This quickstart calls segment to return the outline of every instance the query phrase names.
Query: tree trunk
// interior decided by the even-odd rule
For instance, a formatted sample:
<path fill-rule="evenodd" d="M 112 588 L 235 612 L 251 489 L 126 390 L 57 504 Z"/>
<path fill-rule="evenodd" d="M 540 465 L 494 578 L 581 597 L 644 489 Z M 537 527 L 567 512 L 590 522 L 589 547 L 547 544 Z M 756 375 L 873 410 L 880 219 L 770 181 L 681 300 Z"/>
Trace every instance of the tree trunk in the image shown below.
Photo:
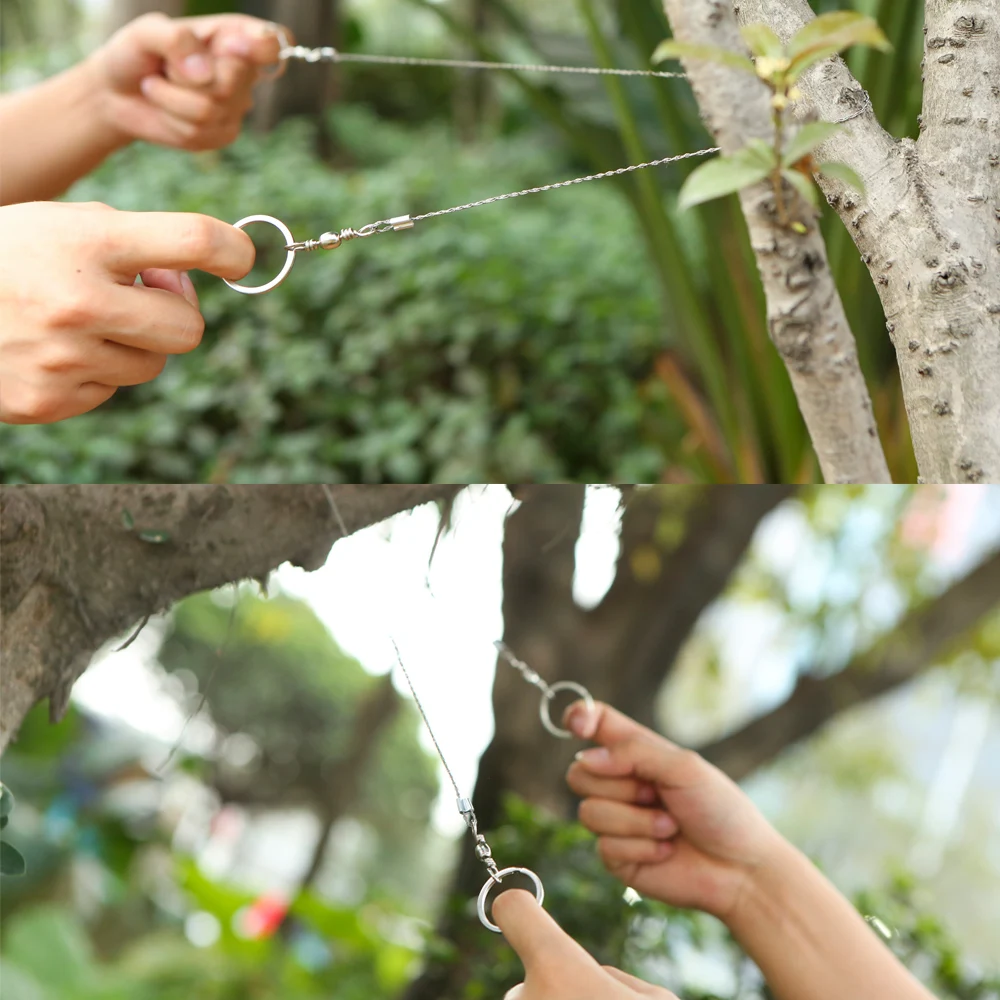
<path fill-rule="evenodd" d="M 824 61 L 803 75 L 797 113 L 834 120 L 859 112 L 842 131 L 820 147 L 819 159 L 844 161 L 864 178 L 867 193 L 862 197 L 829 180 L 820 182 L 831 204 L 837 210 L 868 267 L 882 301 L 901 376 L 903 391 L 922 482 L 1000 483 L 1000 19 L 995 0 L 926 0 L 923 114 L 919 141 L 893 139 L 879 124 L 862 89 L 839 58 Z M 765 22 L 785 40 L 815 16 L 805 0 L 741 0 L 733 4 L 742 23 Z M 684 5 L 707 16 L 729 15 L 729 1 L 701 0 Z M 742 115 L 742 103 L 732 105 L 732 115 Z"/>
<path fill-rule="evenodd" d="M 165 609 L 182 596 L 243 579 L 263 579 L 284 561 L 312 570 L 323 564 L 333 543 L 340 537 L 419 504 L 450 499 L 462 487 L 454 486 L 29 486 L 0 488 L 0 656 L 4 667 L 0 680 L 0 752 L 7 745 L 32 705 L 48 696 L 52 718 L 59 719 L 66 708 L 71 687 L 101 646 L 134 623 Z"/>
<path fill-rule="evenodd" d="M 271 83 L 262 84 L 259 89 L 253 121 L 259 129 L 268 130 L 287 117 L 304 115 L 316 121 L 319 131 L 320 154 L 326 158 L 330 152 L 330 138 L 325 119 L 325 112 L 337 98 L 339 73 L 336 64 L 291 61 L 282 77 Z M 266 18 L 289 28 L 298 44 L 313 47 L 340 45 L 340 21 L 338 0 L 268 0 Z"/>

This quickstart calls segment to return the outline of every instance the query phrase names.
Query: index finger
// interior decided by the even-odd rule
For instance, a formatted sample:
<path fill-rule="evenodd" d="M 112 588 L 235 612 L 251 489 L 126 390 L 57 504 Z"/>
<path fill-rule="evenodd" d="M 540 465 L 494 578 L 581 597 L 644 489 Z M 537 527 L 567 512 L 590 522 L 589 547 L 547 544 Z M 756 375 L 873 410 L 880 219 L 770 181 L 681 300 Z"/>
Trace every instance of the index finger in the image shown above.
<path fill-rule="evenodd" d="M 223 278 L 235 280 L 245 277 L 254 266 L 255 250 L 252 240 L 242 231 L 223 221 L 199 214 L 151 212 L 147 213 L 120 212 L 107 216 L 105 224 L 110 237 L 106 262 L 111 270 L 133 278 L 136 273 L 147 268 L 163 268 L 175 270 L 199 269 Z"/>
<path fill-rule="evenodd" d="M 550 968 L 560 972 L 568 965 L 591 965 L 598 969 L 596 961 L 578 944 L 563 931 L 555 921 L 536 901 L 530 893 L 519 889 L 510 889 L 500 894 L 493 902 L 492 919 L 501 929 L 508 942 L 520 958 L 529 976 L 532 972 L 541 973 Z"/>

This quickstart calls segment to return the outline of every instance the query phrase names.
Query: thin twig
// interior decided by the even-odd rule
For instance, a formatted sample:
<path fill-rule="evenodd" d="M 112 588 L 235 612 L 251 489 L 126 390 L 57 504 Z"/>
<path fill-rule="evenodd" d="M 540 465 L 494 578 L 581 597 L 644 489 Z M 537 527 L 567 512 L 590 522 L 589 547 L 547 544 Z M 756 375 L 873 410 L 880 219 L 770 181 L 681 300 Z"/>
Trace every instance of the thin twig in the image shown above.
<path fill-rule="evenodd" d="M 222 663 L 222 655 L 228 647 L 232 633 L 238 605 L 239 595 L 238 584 L 234 584 L 236 599 L 231 609 L 225 637 L 222 645 L 216 649 L 216 661 L 207 679 L 197 706 L 187 717 L 177 738 L 167 757 L 156 769 L 158 773 L 162 773 L 171 761 L 182 744 L 183 738 L 190 723 L 203 710 L 212 683 Z"/>
<path fill-rule="evenodd" d="M 336 518 L 340 529 L 342 538 L 347 536 L 348 534 L 344 520 L 330 488 L 328 484 L 320 484 L 325 494 L 330 506 L 331 510 Z"/>
<path fill-rule="evenodd" d="M 114 649 L 113 652 L 120 652 L 131 646 L 141 633 L 152 617 L 152 612 L 146 614 L 137 627 L 126 641 L 120 646 Z"/>

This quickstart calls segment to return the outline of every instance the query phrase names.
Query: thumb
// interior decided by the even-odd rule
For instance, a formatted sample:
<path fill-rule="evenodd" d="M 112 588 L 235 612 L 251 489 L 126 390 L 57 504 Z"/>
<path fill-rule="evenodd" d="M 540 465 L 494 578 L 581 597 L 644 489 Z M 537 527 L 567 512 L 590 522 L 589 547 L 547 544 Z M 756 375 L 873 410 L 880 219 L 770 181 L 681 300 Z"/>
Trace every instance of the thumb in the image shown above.
<path fill-rule="evenodd" d="M 553 918 L 539 905 L 531 894 L 523 890 L 511 889 L 500 894 L 494 901 L 492 909 L 493 920 L 501 929 L 508 942 L 521 959 L 527 975 L 544 973 L 546 969 L 561 970 L 568 966 L 584 964 L 599 968 L 594 959 L 559 927 Z"/>

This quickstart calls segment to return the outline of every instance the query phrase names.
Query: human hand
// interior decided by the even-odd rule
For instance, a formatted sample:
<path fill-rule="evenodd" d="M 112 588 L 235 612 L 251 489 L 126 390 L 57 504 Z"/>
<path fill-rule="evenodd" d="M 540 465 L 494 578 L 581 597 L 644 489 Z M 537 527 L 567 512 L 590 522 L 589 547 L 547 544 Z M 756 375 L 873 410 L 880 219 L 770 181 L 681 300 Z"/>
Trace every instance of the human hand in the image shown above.
<path fill-rule="evenodd" d="M 656 1000 L 677 1000 L 675 995 L 664 989 L 653 986 L 614 968 L 599 965 L 593 957 L 563 931 L 549 914 L 539 906 L 532 895 L 521 890 L 511 889 L 500 894 L 493 903 L 492 917 L 525 966 L 525 981 L 507 993 L 505 1000 L 636 1000 L 641 997 Z"/>
<path fill-rule="evenodd" d="M 783 841 L 741 789 L 725 775 L 694 752 L 683 749 L 606 705 L 597 704 L 591 713 L 584 702 L 569 706 L 564 724 L 581 738 L 594 740 L 602 746 L 581 752 L 568 771 L 567 780 L 572 790 L 583 799 L 579 808 L 580 821 L 599 837 L 598 846 L 606 868 L 638 892 L 676 906 L 698 908 L 725 920 L 731 917 L 749 881 L 771 863 Z"/>
<path fill-rule="evenodd" d="M 161 13 L 150 13 L 127 24 L 90 58 L 98 83 L 105 93 L 105 118 L 128 141 L 135 139 L 191 150 L 215 149 L 229 144 L 238 137 L 244 117 L 252 105 L 252 89 L 262 67 L 277 63 L 280 45 L 276 26 L 256 18 L 235 14 L 172 19 Z"/>
<path fill-rule="evenodd" d="M 232 280 L 245 276 L 253 266 L 255 248 L 245 233 L 219 220 L 192 214 L 118 212 L 104 205 L 32 202 L 0 208 L 0 421 L 11 423 L 49 423 L 82 413 L 104 403 L 120 387 L 150 381 L 163 370 L 167 355 L 187 352 L 198 346 L 205 327 L 191 279 L 175 269 L 198 268 Z M 134 284 L 138 274 L 144 285 Z"/>

